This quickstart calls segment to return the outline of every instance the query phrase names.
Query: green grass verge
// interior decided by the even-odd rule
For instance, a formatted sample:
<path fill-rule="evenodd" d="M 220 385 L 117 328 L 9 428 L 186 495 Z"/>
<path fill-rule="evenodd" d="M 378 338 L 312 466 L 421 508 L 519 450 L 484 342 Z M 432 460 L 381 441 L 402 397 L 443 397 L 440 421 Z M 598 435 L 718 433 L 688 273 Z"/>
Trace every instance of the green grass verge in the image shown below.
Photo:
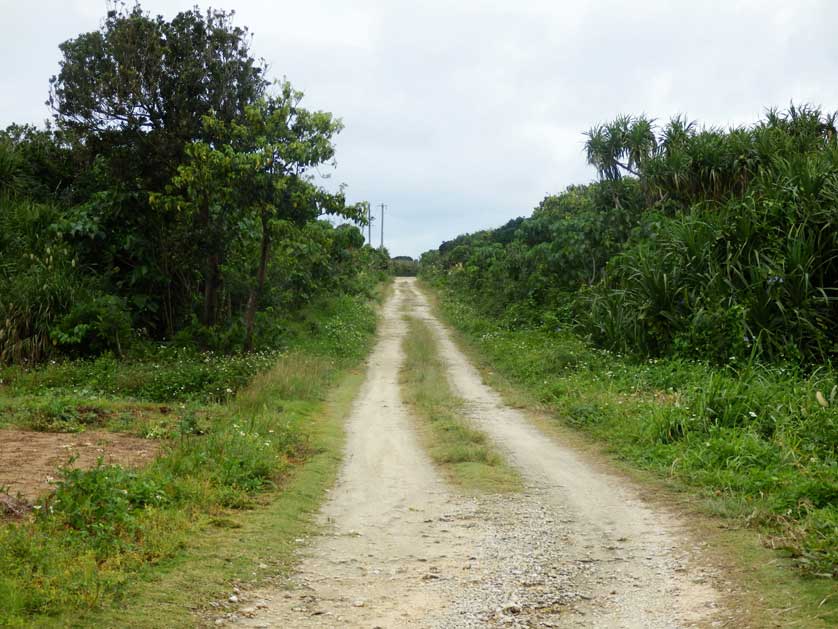
<path fill-rule="evenodd" d="M 201 352 L 193 348 L 164 345 L 157 346 L 145 345 L 133 355 L 122 360 L 109 353 L 92 359 L 55 361 L 32 368 L 16 366 L 0 367 L 0 392 L 7 396 L 17 396 L 29 393 L 40 394 L 49 391 L 57 397 L 88 399 L 92 397 L 105 398 L 129 398 L 133 400 L 151 402 L 226 402 L 247 385 L 255 374 L 270 369 L 284 352 L 276 350 L 239 354 L 221 354 L 209 351 Z M 292 347 L 301 340 L 299 335 L 289 342 Z M 302 314 L 310 319 L 312 312 Z"/>
<path fill-rule="evenodd" d="M 487 316 L 463 299 L 444 290 L 436 293 L 440 312 L 495 387 L 514 397 L 514 403 L 547 413 L 555 426 L 567 427 L 588 437 L 630 468 L 646 472 L 645 480 L 688 495 L 689 511 L 713 518 L 703 531 L 725 550 L 718 558 L 750 591 L 751 618 L 761 618 L 771 626 L 825 627 L 838 625 L 838 587 L 835 580 L 838 555 L 838 421 L 838 402 L 824 406 L 816 400 L 816 390 L 829 400 L 835 375 L 825 371 L 809 376 L 746 365 L 719 370 L 697 363 L 678 360 L 636 361 L 589 347 L 576 336 L 552 329 L 512 327 Z"/>
<path fill-rule="evenodd" d="M 114 465 L 101 465 L 89 470 L 66 470 L 53 493 L 42 501 L 33 519 L 0 527 L 0 626 L 66 626 L 88 610 L 107 609 L 124 599 L 140 579 L 152 582 L 158 575 L 181 573 L 180 562 L 195 561 L 196 570 L 205 567 L 207 584 L 194 584 L 192 607 L 200 604 L 199 593 L 212 591 L 222 578 L 250 574 L 243 570 L 246 553 L 236 560 L 235 543 L 229 547 L 227 562 L 219 540 L 234 526 L 272 526 L 265 497 L 291 481 L 304 461 L 316 462 L 322 453 L 330 451 L 328 431 L 318 422 L 330 389 L 369 352 L 375 327 L 375 311 L 365 299 L 338 295 L 308 312 L 291 347 L 275 361 L 273 368 L 257 376 L 226 405 L 183 406 L 184 411 L 166 442 L 164 454 L 145 469 L 130 472 Z M 322 487 L 310 479 L 297 486 L 300 501 L 310 500 L 313 509 Z M 27 378 L 41 376 L 27 374 L 11 387 L 13 395 L 36 396 L 35 386 L 26 385 Z M 292 493 L 276 508 L 292 510 L 304 506 Z M 289 536 L 275 530 L 264 534 L 275 544 L 287 543 Z M 293 531 L 298 513 L 290 511 L 286 531 Z M 74 388 L 82 378 L 77 374 L 71 378 Z M 131 594 L 132 604 L 143 597 Z"/>
<path fill-rule="evenodd" d="M 192 627 L 203 617 L 221 613 L 207 605 L 212 600 L 225 600 L 231 594 L 233 585 L 250 584 L 287 575 L 294 566 L 295 539 L 313 534 L 313 518 L 325 495 L 325 489 L 333 484 L 340 464 L 344 440 L 343 421 L 363 381 L 362 371 L 351 371 L 341 379 L 324 405 L 318 405 L 309 416 L 310 456 L 291 470 L 278 489 L 261 496 L 255 508 L 247 511 L 231 511 L 205 517 L 201 527 L 201 534 L 192 539 L 178 555 L 143 575 L 131 586 L 125 589 L 114 604 L 83 615 L 67 623 L 72 626 L 100 626 L 144 629 Z"/>
<path fill-rule="evenodd" d="M 454 394 L 449 383 L 446 368 L 439 355 L 436 339 L 427 324 L 413 317 L 407 317 L 408 333 L 403 342 L 405 358 L 401 372 L 401 381 L 405 398 L 422 421 L 421 435 L 431 457 L 450 480 L 468 491 L 505 492 L 521 489 L 521 479 L 491 444 L 485 434 L 473 427 L 462 413 L 463 401 Z"/>

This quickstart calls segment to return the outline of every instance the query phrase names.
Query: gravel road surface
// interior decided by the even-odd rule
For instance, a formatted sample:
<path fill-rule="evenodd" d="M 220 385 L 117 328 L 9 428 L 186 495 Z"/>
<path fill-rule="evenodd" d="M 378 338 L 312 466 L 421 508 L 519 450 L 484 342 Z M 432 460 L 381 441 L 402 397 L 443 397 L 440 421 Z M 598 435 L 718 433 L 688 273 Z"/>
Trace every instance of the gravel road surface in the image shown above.
<path fill-rule="evenodd" d="M 523 413 L 510 407 L 488 386 L 454 343 L 411 278 L 400 278 L 385 307 L 378 341 L 369 361 L 367 378 L 348 418 L 345 460 L 340 476 L 321 513 L 322 534 L 300 542 L 300 564 L 287 586 L 237 594 L 241 608 L 212 620 L 215 624 L 248 627 L 451 628 L 492 627 L 551 627 L 666 628 L 723 626 L 713 569 L 701 563 L 700 544 L 688 537 L 677 515 L 644 502 L 628 481 L 598 470 L 568 447 L 539 431 Z M 416 434 L 416 420 L 400 398 L 399 375 L 405 326 L 404 312 L 425 320 L 435 332 L 455 390 L 465 399 L 469 418 L 495 442 L 526 479 L 526 491 L 512 495 L 465 496 L 446 484 L 422 449 Z"/>

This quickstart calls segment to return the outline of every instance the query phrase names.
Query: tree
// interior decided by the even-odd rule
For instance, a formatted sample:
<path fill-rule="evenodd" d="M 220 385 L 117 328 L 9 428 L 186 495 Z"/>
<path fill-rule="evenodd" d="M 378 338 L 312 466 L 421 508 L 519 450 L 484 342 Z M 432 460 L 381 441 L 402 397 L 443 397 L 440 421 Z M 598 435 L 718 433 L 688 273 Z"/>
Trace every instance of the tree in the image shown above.
<path fill-rule="evenodd" d="M 303 95 L 286 82 L 280 84 L 278 94 L 246 107 L 242 122 L 226 122 L 212 116 L 205 116 L 204 123 L 208 134 L 224 141 L 211 144 L 197 140 L 187 150 L 187 161 L 180 166 L 166 194 L 153 197 L 155 202 L 190 213 L 194 217 L 206 216 L 209 238 L 210 255 L 222 260 L 231 237 L 230 231 L 253 225 L 258 233 L 259 251 L 244 312 L 246 332 L 245 349 L 252 349 L 255 315 L 264 287 L 274 232 L 281 223 L 303 224 L 323 214 L 334 214 L 357 220 L 363 220 L 364 204 L 347 207 L 342 188 L 333 193 L 315 183 L 312 171 L 334 159 L 333 139 L 343 125 L 328 112 L 310 111 L 299 105 Z"/>
<path fill-rule="evenodd" d="M 206 206 L 196 218 L 184 213 L 162 212 L 149 205 L 149 195 L 162 194 L 186 156 L 185 149 L 197 140 L 209 145 L 218 141 L 202 120 L 208 115 L 225 124 L 243 120 L 246 108 L 264 96 L 267 85 L 264 67 L 249 53 L 249 32 L 232 24 L 233 13 L 209 10 L 204 14 L 195 9 L 179 13 L 170 21 L 144 13 L 139 4 L 129 10 L 124 7 L 109 12 L 101 28 L 63 43 L 59 74 L 52 78 L 49 101 L 59 128 L 76 138 L 75 151 L 88 157 L 87 171 L 93 175 L 91 194 L 77 212 L 105 234 L 105 246 L 97 251 L 97 259 L 85 261 L 112 276 L 111 283 L 137 307 L 143 325 L 170 334 L 192 307 L 196 293 L 204 293 L 204 323 L 213 324 L 221 260 L 216 255 L 214 241 L 225 235 L 210 217 L 212 209 Z"/>
<path fill-rule="evenodd" d="M 620 179 L 623 171 L 639 177 L 641 167 L 656 153 L 657 142 L 654 130 L 654 121 L 644 117 L 621 116 L 609 123 L 595 126 L 585 134 L 588 138 L 585 145 L 587 161 L 597 169 L 601 177 L 612 180 Z"/>
<path fill-rule="evenodd" d="M 268 84 L 264 77 L 264 68 L 249 54 L 249 31 L 232 25 L 233 13 L 210 10 L 203 16 L 197 8 L 179 13 L 170 23 L 159 16 L 152 18 L 137 4 L 130 10 L 111 10 L 99 31 L 82 34 L 61 44 L 62 58 L 58 75 L 52 77 L 49 101 L 58 123 L 81 133 L 84 139 L 110 149 L 129 144 L 141 161 L 131 164 L 130 175 L 136 175 L 138 170 L 147 178 L 166 182 L 180 160 L 183 148 L 188 142 L 198 139 L 209 140 L 201 117 L 210 114 L 222 121 L 240 120 L 246 107 L 262 97 Z"/>

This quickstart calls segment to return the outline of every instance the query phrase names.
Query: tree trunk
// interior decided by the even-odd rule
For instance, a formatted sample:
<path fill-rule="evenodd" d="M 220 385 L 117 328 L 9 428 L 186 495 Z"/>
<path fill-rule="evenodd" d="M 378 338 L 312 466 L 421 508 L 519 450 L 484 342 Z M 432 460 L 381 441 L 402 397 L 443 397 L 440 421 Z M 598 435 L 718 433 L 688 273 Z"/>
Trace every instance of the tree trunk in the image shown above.
<path fill-rule="evenodd" d="M 220 285 L 220 268 L 219 256 L 212 252 L 207 258 L 207 264 L 204 288 L 204 298 L 202 322 L 204 325 L 211 326 L 216 323 L 218 310 L 218 296 Z"/>
<path fill-rule="evenodd" d="M 263 211 L 261 216 L 262 228 L 261 244 L 259 265 L 255 284 L 251 288 L 248 299 L 245 314 L 246 334 L 244 350 L 250 352 L 253 348 L 253 332 L 257 305 L 262 293 L 266 277 L 266 273 L 270 246 L 270 235 L 268 227 L 268 217 L 267 212 Z"/>
<path fill-rule="evenodd" d="M 202 206 L 199 218 L 209 251 L 207 252 L 204 282 L 204 296 L 201 322 L 207 326 L 215 325 L 218 309 L 218 295 L 220 283 L 220 257 L 214 249 L 213 237 L 210 232 L 210 219 L 209 204 L 206 199 Z"/>

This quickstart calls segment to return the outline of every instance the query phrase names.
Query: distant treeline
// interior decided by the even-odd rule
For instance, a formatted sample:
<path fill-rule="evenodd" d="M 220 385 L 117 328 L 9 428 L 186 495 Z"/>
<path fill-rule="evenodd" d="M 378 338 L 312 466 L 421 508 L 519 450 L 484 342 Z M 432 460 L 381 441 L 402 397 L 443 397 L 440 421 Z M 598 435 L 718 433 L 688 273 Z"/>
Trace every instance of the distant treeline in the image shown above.
<path fill-rule="evenodd" d="M 108 12 L 101 28 L 62 43 L 60 69 L 50 81 L 49 101 L 55 121 L 44 129 L 15 125 L 0 133 L 0 362 L 34 362 L 56 354 L 79 355 L 123 351 L 136 341 L 168 339 L 222 350 L 275 344 L 281 333 L 281 320 L 321 291 L 365 291 L 388 265 L 387 253 L 366 247 L 361 232 L 353 225 L 334 226 L 317 218 L 331 214 L 355 221 L 364 220 L 365 204 L 347 205 L 341 188 L 332 192 L 315 183 L 315 170 L 334 161 L 334 139 L 342 124 L 330 114 L 301 107 L 302 94 L 286 83 L 270 84 L 264 66 L 250 54 L 248 30 L 233 25 L 230 12 L 188 10 L 169 20 L 148 15 L 138 6 Z"/>
<path fill-rule="evenodd" d="M 418 261 L 408 256 L 397 256 L 392 258 L 391 259 L 390 266 L 392 273 L 396 276 L 416 276 L 418 271 Z"/>
<path fill-rule="evenodd" d="M 838 340 L 838 144 L 835 115 L 805 105 L 784 111 L 771 110 L 754 125 L 727 130 L 703 127 L 680 116 L 661 126 L 644 117 L 621 117 L 587 133 L 587 161 L 598 169 L 600 181 L 545 198 L 528 218 L 518 218 L 499 228 L 461 236 L 421 256 L 421 274 L 470 296 L 482 309 L 503 318 L 509 324 L 571 326 L 605 349 L 648 356 L 677 355 L 721 363 L 737 357 L 813 365 L 831 360 Z"/>

